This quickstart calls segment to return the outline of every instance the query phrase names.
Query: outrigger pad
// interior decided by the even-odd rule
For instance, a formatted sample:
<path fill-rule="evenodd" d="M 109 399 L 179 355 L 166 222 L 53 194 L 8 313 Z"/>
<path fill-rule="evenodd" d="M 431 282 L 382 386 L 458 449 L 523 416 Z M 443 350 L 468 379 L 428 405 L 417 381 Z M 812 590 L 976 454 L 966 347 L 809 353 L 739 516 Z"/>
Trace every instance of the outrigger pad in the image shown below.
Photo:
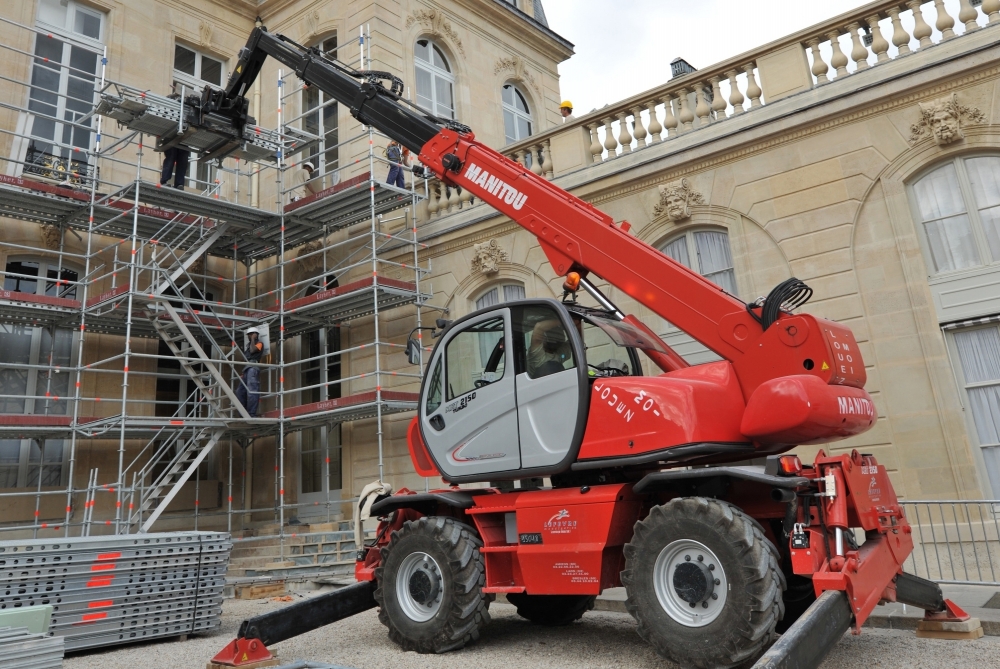
<path fill-rule="evenodd" d="M 244 666 L 251 665 L 255 667 L 272 666 L 277 664 L 276 657 L 272 655 L 262 642 L 257 639 L 237 638 L 230 643 L 211 660 L 211 664 L 226 666 Z"/>

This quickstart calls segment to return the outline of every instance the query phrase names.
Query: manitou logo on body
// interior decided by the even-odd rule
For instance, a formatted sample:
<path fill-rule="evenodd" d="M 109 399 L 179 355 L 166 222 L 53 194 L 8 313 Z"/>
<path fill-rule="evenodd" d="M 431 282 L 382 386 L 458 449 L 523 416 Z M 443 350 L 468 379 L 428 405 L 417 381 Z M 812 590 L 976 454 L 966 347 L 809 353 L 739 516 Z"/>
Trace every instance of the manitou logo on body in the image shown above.
<path fill-rule="evenodd" d="M 837 399 L 839 411 L 843 415 L 857 415 L 872 416 L 874 413 L 873 406 L 870 400 L 864 398 L 860 398 L 839 396 Z"/>
<path fill-rule="evenodd" d="M 526 202 L 528 196 L 522 193 L 507 183 L 495 176 L 491 175 L 480 167 L 473 163 L 469 163 L 464 176 L 476 185 L 483 188 L 492 195 L 502 200 L 505 204 L 510 205 L 516 210 L 520 210 Z"/>

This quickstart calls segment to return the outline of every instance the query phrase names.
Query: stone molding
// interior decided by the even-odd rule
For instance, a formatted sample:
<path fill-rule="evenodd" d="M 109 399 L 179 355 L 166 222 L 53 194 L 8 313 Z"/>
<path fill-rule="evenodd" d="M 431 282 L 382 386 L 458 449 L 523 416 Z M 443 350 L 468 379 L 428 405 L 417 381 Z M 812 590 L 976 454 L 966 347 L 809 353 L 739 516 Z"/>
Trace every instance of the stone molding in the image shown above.
<path fill-rule="evenodd" d="M 492 275 L 498 273 L 500 268 L 500 263 L 508 260 L 508 255 L 506 251 L 501 248 L 496 238 L 491 238 L 488 242 L 479 243 L 474 245 L 474 256 L 471 262 L 471 271 L 487 275 Z"/>
<path fill-rule="evenodd" d="M 453 44 L 462 57 L 465 57 L 464 47 L 460 38 L 447 19 L 442 11 L 435 9 L 425 10 L 416 8 L 406 20 L 405 25 L 407 29 L 411 28 L 415 23 L 419 23 L 427 34 L 438 37 L 447 37 Z"/>
<path fill-rule="evenodd" d="M 653 207 L 653 219 L 665 215 L 675 222 L 686 220 L 691 216 L 691 204 L 704 204 L 704 198 L 700 193 L 692 189 L 687 178 L 681 178 L 680 180 L 670 183 L 662 184 L 658 187 L 659 193 L 659 202 Z"/>
<path fill-rule="evenodd" d="M 510 71 L 509 79 L 522 83 L 528 84 L 539 97 L 541 94 L 540 88 L 533 74 L 527 70 L 527 64 L 524 58 L 518 55 L 514 55 L 506 58 L 498 58 L 494 67 L 494 74 L 498 75 L 505 71 Z"/>
<path fill-rule="evenodd" d="M 211 48 L 212 41 L 213 25 L 203 20 L 200 22 L 198 31 L 199 35 L 199 45 L 206 48 Z"/>
<path fill-rule="evenodd" d="M 926 136 L 932 136 L 939 145 L 945 145 L 965 138 L 962 129 L 962 123 L 984 123 L 986 118 L 982 111 L 975 107 L 959 104 L 957 94 L 953 92 L 948 96 L 936 99 L 926 103 L 918 103 L 920 118 L 918 122 L 911 125 L 909 143 L 915 144 Z"/>

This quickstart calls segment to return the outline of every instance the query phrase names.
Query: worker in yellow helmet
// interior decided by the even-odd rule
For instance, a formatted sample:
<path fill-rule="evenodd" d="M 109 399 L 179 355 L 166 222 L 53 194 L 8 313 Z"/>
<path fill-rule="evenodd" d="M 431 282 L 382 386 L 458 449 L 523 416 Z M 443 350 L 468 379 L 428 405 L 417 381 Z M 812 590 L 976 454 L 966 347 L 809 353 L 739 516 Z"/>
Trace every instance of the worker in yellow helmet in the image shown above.
<path fill-rule="evenodd" d="M 572 102 L 568 100 L 564 100 L 561 104 L 559 110 L 560 114 L 563 118 L 564 123 L 576 119 L 573 115 L 573 106 Z"/>

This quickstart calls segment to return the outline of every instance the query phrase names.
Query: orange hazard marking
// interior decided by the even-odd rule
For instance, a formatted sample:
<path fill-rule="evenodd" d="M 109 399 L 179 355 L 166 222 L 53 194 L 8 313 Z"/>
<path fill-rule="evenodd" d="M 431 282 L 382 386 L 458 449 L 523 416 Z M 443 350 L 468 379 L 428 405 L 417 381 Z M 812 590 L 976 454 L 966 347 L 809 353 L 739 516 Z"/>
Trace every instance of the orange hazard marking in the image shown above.
<path fill-rule="evenodd" d="M 102 612 L 98 613 L 84 614 L 81 619 L 81 622 L 88 622 L 101 619 L 107 618 L 107 612 Z"/>
<path fill-rule="evenodd" d="M 98 608 L 109 607 L 113 605 L 113 600 L 104 600 L 102 601 L 98 601 L 92 602 L 88 604 L 88 608 Z"/>
<path fill-rule="evenodd" d="M 99 561 L 113 560 L 117 559 L 121 557 L 121 552 L 115 552 L 113 553 L 107 553 L 99 554 L 96 559 Z"/>
<path fill-rule="evenodd" d="M 116 566 L 113 564 L 96 564 L 91 567 L 91 571 L 100 571 L 113 570 Z"/>

